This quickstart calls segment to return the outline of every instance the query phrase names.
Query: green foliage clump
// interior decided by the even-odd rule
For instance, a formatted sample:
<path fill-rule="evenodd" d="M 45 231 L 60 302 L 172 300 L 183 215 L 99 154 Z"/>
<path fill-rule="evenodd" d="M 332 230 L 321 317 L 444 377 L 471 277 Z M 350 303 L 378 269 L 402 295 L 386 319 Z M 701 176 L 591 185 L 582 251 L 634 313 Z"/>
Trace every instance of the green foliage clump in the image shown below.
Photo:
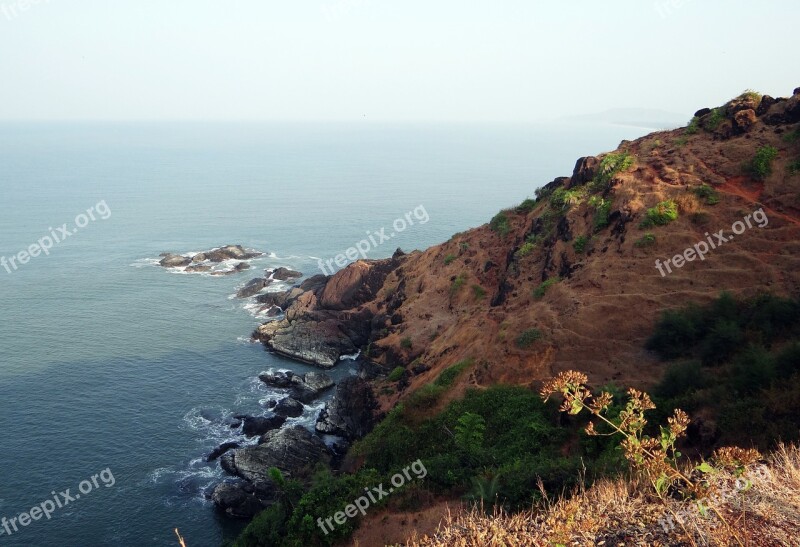
<path fill-rule="evenodd" d="M 473 284 L 472 287 L 473 295 L 476 300 L 480 300 L 486 297 L 486 293 L 485 289 L 481 286 L 477 284 Z"/>
<path fill-rule="evenodd" d="M 715 205 L 719 203 L 720 199 L 719 193 L 711 186 L 705 183 L 701 185 L 692 189 L 693 193 L 699 197 L 699 198 L 705 200 L 706 205 Z"/>
<path fill-rule="evenodd" d="M 445 265 L 449 265 L 454 261 L 455 261 L 457 257 L 455 255 L 451 254 L 447 254 L 444 259 L 444 261 Z"/>
<path fill-rule="evenodd" d="M 536 199 L 527 198 L 515 208 L 516 212 L 521 213 L 527 213 L 531 211 L 536 207 L 537 203 Z"/>
<path fill-rule="evenodd" d="M 738 99 L 751 100 L 756 102 L 760 102 L 763 96 L 760 92 L 755 91 L 751 89 L 747 89 L 741 94 L 737 97 Z"/>
<path fill-rule="evenodd" d="M 405 349 L 411 349 L 412 347 L 412 341 L 410 337 L 403 337 L 400 342 L 400 346 Z"/>
<path fill-rule="evenodd" d="M 800 300 L 764 295 L 748 299 L 738 299 L 724 292 L 718 299 L 703 307 L 694 305 L 664 313 L 647 345 L 671 364 L 653 392 L 665 412 L 680 407 L 716 421 L 718 430 L 715 439 L 718 445 L 751 443 L 761 448 L 770 448 L 779 440 L 788 441 L 800 439 Z"/>
<path fill-rule="evenodd" d="M 401 366 L 394 368 L 388 376 L 388 380 L 391 382 L 396 382 L 401 379 L 405 372 L 405 368 Z"/>
<path fill-rule="evenodd" d="M 787 143 L 791 144 L 800 141 L 800 127 L 794 129 L 794 130 L 783 135 L 782 140 Z"/>
<path fill-rule="evenodd" d="M 573 243 L 573 247 L 576 253 L 581 254 L 585 252 L 587 244 L 588 244 L 589 240 L 586 236 L 582 235 L 576 237 Z"/>
<path fill-rule="evenodd" d="M 560 278 L 554 277 L 546 280 L 533 290 L 533 297 L 537 299 L 543 298 L 549 288 L 560 281 Z"/>
<path fill-rule="evenodd" d="M 458 293 L 465 284 L 467 279 L 466 274 L 462 272 L 454 279 L 451 285 L 450 290 L 450 295 L 451 297 Z"/>
<path fill-rule="evenodd" d="M 484 389 L 467 391 L 464 399 L 451 402 L 440 414 L 419 413 L 411 402 L 395 409 L 364 439 L 354 447 L 356 453 L 364 456 L 365 466 L 387 473 L 421 457 L 428 471 L 424 485 L 435 493 L 461 494 L 471 491 L 479 497 L 480 485 L 496 480 L 494 487 L 482 489 L 492 493 L 485 498 L 513 510 L 528 507 L 540 498 L 537 482 L 540 476 L 548 492 L 560 492 L 576 483 L 581 465 L 582 447 L 576 447 L 572 454 L 564 456 L 561 449 L 571 434 L 569 429 L 557 425 L 555 405 L 543 403 L 537 394 L 522 387 L 498 385 Z M 594 475 L 593 461 L 586 459 L 590 477 Z"/>
<path fill-rule="evenodd" d="M 515 253 L 515 257 L 518 259 L 523 258 L 528 255 L 535 250 L 536 244 L 530 241 L 526 241 Z"/>
<path fill-rule="evenodd" d="M 601 192 L 606 190 L 610 187 L 614 177 L 619 173 L 629 170 L 635 164 L 635 157 L 627 152 L 607 154 L 600 163 L 597 173 L 591 184 L 591 192 Z"/>
<path fill-rule="evenodd" d="M 656 242 L 656 236 L 650 232 L 646 233 L 639 239 L 634 243 L 635 246 L 640 248 L 653 246 Z"/>
<path fill-rule="evenodd" d="M 726 107 L 719 107 L 713 109 L 709 117 L 705 123 L 705 128 L 711 131 L 716 130 L 726 118 Z"/>
<path fill-rule="evenodd" d="M 596 196 L 592 196 L 589 201 L 589 205 L 595 209 L 593 221 L 594 230 L 598 231 L 608 226 L 610 217 L 610 213 L 612 205 L 612 200 L 603 198 Z"/>
<path fill-rule="evenodd" d="M 640 228 L 646 228 L 654 226 L 663 226 L 668 224 L 678 218 L 678 207 L 675 201 L 671 200 L 659 202 L 655 207 L 647 209 L 645 218 L 640 224 Z"/>
<path fill-rule="evenodd" d="M 516 342 L 517 347 L 522 349 L 526 349 L 533 345 L 534 343 L 542 338 L 542 334 L 539 330 L 535 328 L 531 328 L 524 331 L 517 337 Z"/>
<path fill-rule="evenodd" d="M 465 359 L 445 369 L 434 382 L 435 386 L 447 387 L 451 386 L 454 382 L 465 370 L 473 365 L 474 361 L 473 359 Z"/>
<path fill-rule="evenodd" d="M 787 169 L 790 174 L 793 175 L 800 173 L 800 158 L 798 158 L 788 164 Z"/>
<path fill-rule="evenodd" d="M 490 222 L 490 229 L 501 235 L 501 237 L 505 237 L 509 233 L 511 228 L 509 219 L 507 214 L 505 211 L 501 211 L 492 218 Z"/>
<path fill-rule="evenodd" d="M 772 164 L 778 155 L 778 151 L 775 147 L 769 146 L 763 146 L 758 149 L 754 157 L 746 166 L 746 170 L 753 177 L 758 180 L 763 180 L 769 176 L 772 172 Z"/>
<path fill-rule="evenodd" d="M 690 121 L 686 128 L 684 129 L 683 133 L 686 135 L 692 135 L 698 133 L 700 126 L 700 119 L 695 115 Z"/>

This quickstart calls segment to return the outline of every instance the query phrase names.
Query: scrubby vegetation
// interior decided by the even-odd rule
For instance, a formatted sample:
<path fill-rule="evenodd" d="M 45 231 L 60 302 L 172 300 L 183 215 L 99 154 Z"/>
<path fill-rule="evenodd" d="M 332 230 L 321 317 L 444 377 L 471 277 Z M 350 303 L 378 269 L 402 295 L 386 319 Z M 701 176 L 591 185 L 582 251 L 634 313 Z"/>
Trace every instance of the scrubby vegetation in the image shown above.
<path fill-rule="evenodd" d="M 534 251 L 536 247 L 535 243 L 531 241 L 526 241 L 515 253 L 515 257 L 518 259 L 524 258 Z"/>
<path fill-rule="evenodd" d="M 645 219 L 640 223 L 640 228 L 647 228 L 655 226 L 663 226 L 670 223 L 678 218 L 678 207 L 675 201 L 671 200 L 669 200 L 658 203 L 655 207 L 647 209 Z"/>
<path fill-rule="evenodd" d="M 389 374 L 387 379 L 391 382 L 396 382 L 401 379 L 405 372 L 405 368 L 401 366 L 397 366 L 399 367 L 394 368 L 390 374 Z"/>
<path fill-rule="evenodd" d="M 456 260 L 457 257 L 456 256 L 452 254 L 449 254 L 445 256 L 444 261 L 445 265 L 449 265 Z"/>
<path fill-rule="evenodd" d="M 691 135 L 695 134 L 699 131 L 700 127 L 700 120 L 696 115 L 690 121 L 686 128 L 684 130 L 684 135 Z"/>
<path fill-rule="evenodd" d="M 449 291 L 451 297 L 458 293 L 465 284 L 467 279 L 466 274 L 462 272 L 453 280 Z"/>
<path fill-rule="evenodd" d="M 537 204 L 537 200 L 535 199 L 528 198 L 521 203 L 515 208 L 516 212 L 521 213 L 527 213 L 531 211 L 535 208 Z"/>
<path fill-rule="evenodd" d="M 490 229 L 496 232 L 502 236 L 500 237 L 505 237 L 509 233 L 511 228 L 509 219 L 507 214 L 505 211 L 501 211 L 492 218 L 490 222 Z"/>
<path fill-rule="evenodd" d="M 541 339 L 542 335 L 540 331 L 534 327 L 523 332 L 517 337 L 516 342 L 517 347 L 522 349 L 526 349 L 533 345 L 537 341 Z"/>
<path fill-rule="evenodd" d="M 705 128 L 711 131 L 716 130 L 726 118 L 726 107 L 719 107 L 713 109 L 708 119 L 705 123 Z"/>
<path fill-rule="evenodd" d="M 747 172 L 754 178 L 758 180 L 763 180 L 769 176 L 772 172 L 772 164 L 778 155 L 778 150 L 771 146 L 764 146 L 759 148 L 754 157 L 746 166 Z"/>
<path fill-rule="evenodd" d="M 581 235 L 576 237 L 573 243 L 573 247 L 576 253 L 581 254 L 585 252 L 589 240 L 585 235 Z"/>
<path fill-rule="evenodd" d="M 790 174 L 793 175 L 800 173 L 800 158 L 798 158 L 788 164 L 787 169 Z"/>
<path fill-rule="evenodd" d="M 560 279 L 556 277 L 547 279 L 543 282 L 533 290 L 533 297 L 537 299 L 543 298 L 549 288 L 560 281 Z"/>
<path fill-rule="evenodd" d="M 715 205 L 719 203 L 720 199 L 719 193 L 711 186 L 707 184 L 703 184 L 699 186 L 692 189 L 693 193 L 701 199 L 708 205 Z"/>
<path fill-rule="evenodd" d="M 592 196 L 589 201 L 589 205 L 595 209 L 593 220 L 594 231 L 598 231 L 608 226 L 609 222 L 610 212 L 612 205 L 611 199 L 608 199 L 597 196 Z"/>
<path fill-rule="evenodd" d="M 610 188 L 613 178 L 619 173 L 629 170 L 635 164 L 635 157 L 627 152 L 607 154 L 600 163 L 595 177 L 591 184 L 590 190 L 595 193 L 604 191 Z"/>
<path fill-rule="evenodd" d="M 695 306 L 664 312 L 646 346 L 669 362 L 663 379 L 653 392 L 659 405 L 667 412 L 676 407 L 713 417 L 714 429 L 710 442 L 753 444 L 761 448 L 770 448 L 777 439 L 792 440 L 800 438 L 800 301 L 766 295 L 740 301 L 724 292 L 718 299 L 704 307 Z"/>
<path fill-rule="evenodd" d="M 794 130 L 783 135 L 782 140 L 787 143 L 791 144 L 800 141 L 800 127 L 794 129 Z"/>
<path fill-rule="evenodd" d="M 656 242 L 656 236 L 650 232 L 646 233 L 640 238 L 635 242 L 635 246 L 641 248 L 653 246 Z"/>
<path fill-rule="evenodd" d="M 481 286 L 473 283 L 472 288 L 473 295 L 476 300 L 480 300 L 486 297 L 486 290 Z"/>
<path fill-rule="evenodd" d="M 412 341 L 410 337 L 403 337 L 400 342 L 400 346 L 405 349 L 411 349 L 412 347 Z"/>

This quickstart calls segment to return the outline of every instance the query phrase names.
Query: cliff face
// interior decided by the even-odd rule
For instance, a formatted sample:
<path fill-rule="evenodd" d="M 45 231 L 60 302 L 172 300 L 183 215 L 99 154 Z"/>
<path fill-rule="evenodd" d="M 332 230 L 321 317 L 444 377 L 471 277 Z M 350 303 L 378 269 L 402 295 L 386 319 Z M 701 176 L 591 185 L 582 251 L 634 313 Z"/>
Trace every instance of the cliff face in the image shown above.
<path fill-rule="evenodd" d="M 613 154 L 579 159 L 571 176 L 557 179 L 537 192 L 538 198 L 498 214 L 491 223 L 453 236 L 448 242 L 424 251 L 380 261 L 358 261 L 328 279 L 318 279 L 284 297 L 285 319 L 261 326 L 255 334 L 267 345 L 284 354 L 329 367 L 341 356 L 358 350 L 386 370 L 407 366 L 400 392 L 384 397 L 385 408 L 417 387 L 433 381 L 442 369 L 468 357 L 477 364 L 461 382 L 484 385 L 500 382 L 529 385 L 568 368 L 586 371 L 598 382 L 622 379 L 626 385 L 646 385 L 660 378 L 662 369 L 642 346 L 661 310 L 713 298 L 724 290 L 747 295 L 763 291 L 796 295 L 800 286 L 800 88 L 791 98 L 779 100 L 748 93 L 715 110 L 702 109 L 688 128 L 654 133 L 632 142 L 623 142 Z"/>

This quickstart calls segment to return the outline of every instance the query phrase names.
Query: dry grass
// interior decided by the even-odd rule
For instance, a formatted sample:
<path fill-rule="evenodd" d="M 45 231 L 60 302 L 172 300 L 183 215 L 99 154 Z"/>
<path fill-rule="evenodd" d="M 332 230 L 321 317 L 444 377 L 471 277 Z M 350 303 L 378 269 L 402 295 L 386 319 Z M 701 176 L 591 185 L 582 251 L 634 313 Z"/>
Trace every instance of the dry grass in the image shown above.
<path fill-rule="evenodd" d="M 489 517 L 478 509 L 457 518 L 448 516 L 434 536 L 411 540 L 407 545 L 411 547 L 450 547 L 483 546 L 487 547 L 536 546 L 724 546 L 733 545 L 760 546 L 800 546 L 800 447 L 781 447 L 769 457 L 766 464 L 750 464 L 741 480 L 729 472 L 718 472 L 710 479 L 710 491 L 717 492 L 704 515 L 694 501 L 661 500 L 651 494 L 652 486 L 631 480 L 601 481 L 568 499 L 562 499 L 539 511 L 509 515 L 501 511 Z M 753 484 L 746 487 L 744 479 Z"/>

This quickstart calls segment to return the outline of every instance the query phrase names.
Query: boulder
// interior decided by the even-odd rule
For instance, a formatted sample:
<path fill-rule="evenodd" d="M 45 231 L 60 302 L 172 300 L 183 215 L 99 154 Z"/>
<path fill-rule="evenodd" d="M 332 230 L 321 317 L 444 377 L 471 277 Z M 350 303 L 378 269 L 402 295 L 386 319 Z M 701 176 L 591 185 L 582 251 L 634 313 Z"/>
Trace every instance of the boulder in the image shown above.
<path fill-rule="evenodd" d="M 185 272 L 192 272 L 196 273 L 201 272 L 207 272 L 211 270 L 211 266 L 199 264 L 191 264 L 185 268 Z"/>
<path fill-rule="evenodd" d="M 218 509 L 231 518 L 251 519 L 269 505 L 257 497 L 252 486 L 240 481 L 238 482 L 224 482 L 217 485 L 211 493 L 210 498 Z"/>
<path fill-rule="evenodd" d="M 356 353 L 357 349 L 352 340 L 341 330 L 342 322 L 334 319 L 324 319 L 317 321 L 311 318 L 293 322 L 286 318 L 282 320 L 266 323 L 257 328 L 253 336 L 275 352 L 288 357 L 324 368 L 332 368 L 339 360 L 342 355 L 350 355 Z"/>
<path fill-rule="evenodd" d="M 279 388 L 289 388 L 292 384 L 292 379 L 295 375 L 290 371 L 284 372 L 280 371 L 276 372 L 268 371 L 259 375 L 259 379 L 268 386 Z"/>
<path fill-rule="evenodd" d="M 271 281 L 267 279 L 263 278 L 255 278 L 251 280 L 243 287 L 237 292 L 237 298 L 247 298 L 253 296 L 257 294 L 271 283 Z"/>
<path fill-rule="evenodd" d="M 248 416 L 243 419 L 243 426 L 242 433 L 248 437 L 260 436 L 269 431 L 280 428 L 286 421 L 286 416 L 256 417 Z"/>
<path fill-rule="evenodd" d="M 379 407 L 368 381 L 358 377 L 349 377 L 339 383 L 333 398 L 321 412 L 316 424 L 316 431 L 319 433 L 339 436 L 351 441 L 359 439 L 371 431 L 375 421 L 374 412 Z"/>
<path fill-rule="evenodd" d="M 272 279 L 284 281 L 294 278 L 299 278 L 303 275 L 301 272 L 293 270 L 283 267 L 279 267 L 272 272 L 271 277 Z"/>
<path fill-rule="evenodd" d="M 216 460 L 230 450 L 238 448 L 242 445 L 236 442 L 227 442 L 223 443 L 213 450 L 207 457 L 206 461 L 211 462 Z"/>
<path fill-rule="evenodd" d="M 233 269 L 238 272 L 246 270 L 251 268 L 250 264 L 246 262 L 240 262 L 235 265 Z"/>
<path fill-rule="evenodd" d="M 335 385 L 332 379 L 326 374 L 319 372 L 310 372 L 300 376 L 296 375 L 292 377 L 291 397 L 305 403 L 309 403 L 318 397 L 324 391 Z"/>
<path fill-rule="evenodd" d="M 271 431 L 262 436 L 258 445 L 243 448 L 227 453 L 220 461 L 229 460 L 229 466 L 237 476 L 253 482 L 270 482 L 269 471 L 270 467 L 276 467 L 286 476 L 296 478 L 310 474 L 318 462 L 330 463 L 331 454 L 324 442 L 302 426 L 295 426 Z"/>
<path fill-rule="evenodd" d="M 190 264 L 192 260 L 191 258 L 180 255 L 172 254 L 167 253 L 160 261 L 159 264 L 163 267 L 181 267 L 186 266 Z"/>
<path fill-rule="evenodd" d="M 299 401 L 291 397 L 286 397 L 278 402 L 278 404 L 273 408 L 273 412 L 279 416 L 284 417 L 298 417 L 302 415 L 304 410 L 303 404 Z"/>
<path fill-rule="evenodd" d="M 245 260 L 256 257 L 261 255 L 263 253 L 257 252 L 251 252 L 247 251 L 240 245 L 228 245 L 223 247 L 217 248 L 203 253 L 209 261 L 216 263 L 232 259 L 241 260 Z"/>
<path fill-rule="evenodd" d="M 745 109 L 737 112 L 734 116 L 734 129 L 739 134 L 749 131 L 753 125 L 757 122 L 757 117 L 756 112 L 752 109 Z"/>

